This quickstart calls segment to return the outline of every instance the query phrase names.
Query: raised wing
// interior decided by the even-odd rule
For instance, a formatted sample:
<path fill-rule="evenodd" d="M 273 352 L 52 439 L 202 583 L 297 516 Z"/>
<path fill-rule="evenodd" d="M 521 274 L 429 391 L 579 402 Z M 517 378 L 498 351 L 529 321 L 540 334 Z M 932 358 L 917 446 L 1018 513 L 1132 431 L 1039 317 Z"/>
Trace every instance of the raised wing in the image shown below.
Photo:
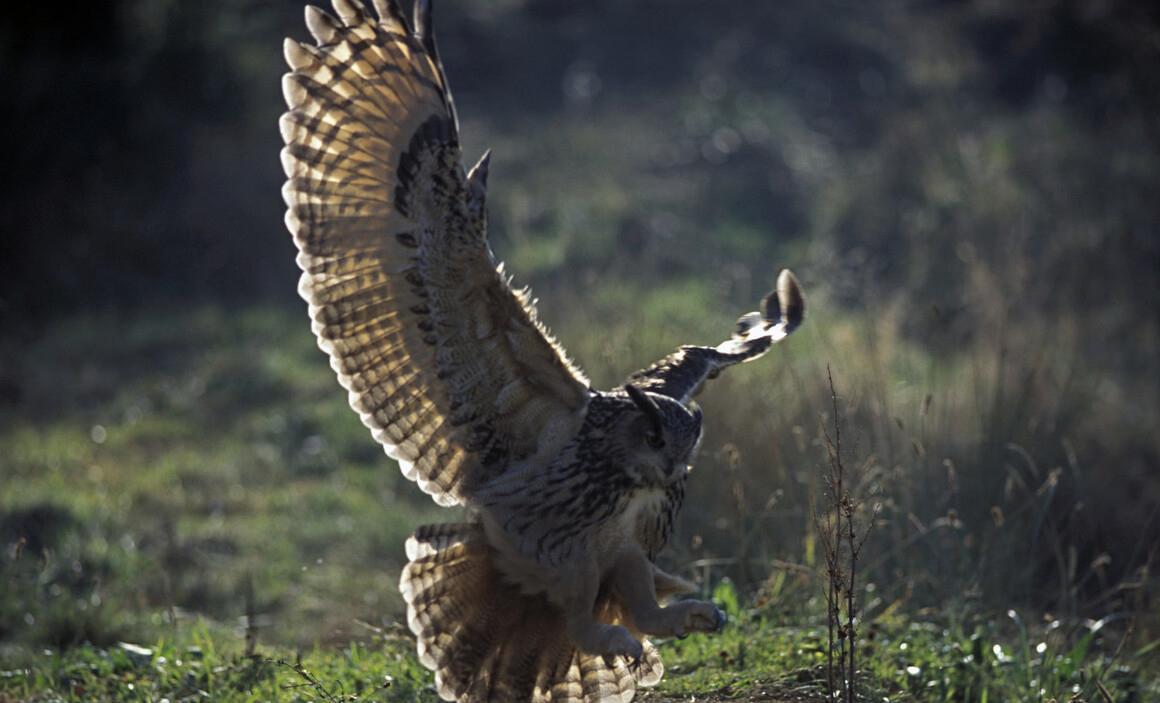
<path fill-rule="evenodd" d="M 538 321 L 527 292 L 514 292 L 487 245 L 484 210 L 487 157 L 467 176 L 462 166 L 456 117 L 434 41 L 428 1 L 416 3 L 412 32 L 395 0 L 375 0 L 376 18 L 354 0 L 333 0 L 337 18 L 308 6 L 305 21 L 318 46 L 286 40 L 285 55 L 291 70 L 282 80 L 288 111 L 281 118 L 287 225 L 299 250 L 300 294 L 308 302 L 312 328 L 356 411 L 408 477 L 443 506 L 469 501 L 474 488 L 501 474 L 511 462 L 551 453 L 579 428 L 589 396 L 588 383 Z"/>
<path fill-rule="evenodd" d="M 706 380 L 714 378 L 726 367 L 759 358 L 774 344 L 783 339 L 797 328 L 804 318 L 805 302 L 796 278 L 787 268 L 779 274 L 775 288 L 762 299 L 760 311 L 750 312 L 738 319 L 736 331 L 731 338 L 714 347 L 706 347 L 687 345 L 645 369 L 632 374 L 627 382 L 640 389 L 667 396 L 687 404 Z"/>

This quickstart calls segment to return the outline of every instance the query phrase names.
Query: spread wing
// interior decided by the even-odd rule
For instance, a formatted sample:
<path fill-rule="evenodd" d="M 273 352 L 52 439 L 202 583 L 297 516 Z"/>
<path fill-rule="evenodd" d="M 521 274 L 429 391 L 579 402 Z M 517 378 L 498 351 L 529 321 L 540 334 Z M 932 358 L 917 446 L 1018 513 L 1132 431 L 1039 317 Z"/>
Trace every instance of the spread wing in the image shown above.
<path fill-rule="evenodd" d="M 723 368 L 759 358 L 772 346 L 794 331 L 803 321 L 805 309 L 804 298 L 796 279 L 789 270 L 783 270 L 778 277 L 775 289 L 766 295 L 761 304 L 761 310 L 748 313 L 739 318 L 736 331 L 731 338 L 714 347 L 706 347 L 687 345 L 643 370 L 635 372 L 627 381 L 640 389 L 667 396 L 687 404 L 707 379 L 715 378 Z"/>
<path fill-rule="evenodd" d="M 484 205 L 487 157 L 467 176 L 462 167 L 456 116 L 433 38 L 429 1 L 416 2 L 413 32 L 394 0 L 374 0 L 377 18 L 353 0 L 333 0 L 337 18 L 308 6 L 305 21 L 318 46 L 287 39 L 284 52 L 291 71 L 282 80 L 288 111 L 281 118 L 287 225 L 299 250 L 300 293 L 308 303 L 312 327 L 354 409 L 406 474 L 441 505 L 469 502 L 474 489 L 501 474 L 511 462 L 553 452 L 578 429 L 589 397 L 587 381 L 540 324 L 527 291 L 516 292 L 494 259 L 486 239 Z"/>

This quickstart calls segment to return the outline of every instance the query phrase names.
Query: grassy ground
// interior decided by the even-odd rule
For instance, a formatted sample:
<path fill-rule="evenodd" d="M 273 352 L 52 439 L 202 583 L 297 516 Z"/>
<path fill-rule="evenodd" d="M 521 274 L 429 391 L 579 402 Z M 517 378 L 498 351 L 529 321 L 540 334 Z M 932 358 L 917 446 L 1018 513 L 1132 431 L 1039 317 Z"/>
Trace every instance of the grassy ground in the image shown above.
<path fill-rule="evenodd" d="M 182 631 L 178 636 L 145 645 L 123 643 L 106 649 L 88 645 L 63 652 L 22 652 L 0 674 L 0 701 L 181 701 L 208 700 L 236 703 L 263 701 L 436 701 L 430 675 L 415 659 L 411 640 L 394 629 L 373 631 L 342 647 L 312 649 L 305 653 L 260 645 L 253 656 L 244 656 L 242 639 L 203 623 Z M 1034 628 L 1013 639 L 996 624 L 982 621 L 923 622 L 896 617 L 872 625 L 872 636 L 863 643 L 861 695 L 864 700 L 917 701 L 1095 701 L 1099 700 L 1146 701 L 1160 693 L 1160 685 L 1140 672 L 1148 651 L 1108 651 L 1102 632 L 1087 626 L 1068 633 L 1065 627 Z M 645 701 L 716 701 L 733 700 L 818 702 L 825 700 L 824 629 L 781 626 L 773 613 L 751 610 L 735 613 L 735 620 L 720 636 L 700 636 L 660 644 L 667 674 L 659 687 L 642 696 Z"/>
<path fill-rule="evenodd" d="M 351 413 L 297 311 L 253 309 L 233 314 L 209 307 L 191 314 L 77 318 L 44 331 L 21 356 L 6 352 L 6 396 L 0 433 L 0 545 L 0 700 L 299 700 L 432 700 L 429 675 L 414 661 L 413 644 L 395 623 L 401 608 L 395 587 L 405 535 L 421 522 L 448 519 L 396 472 Z M 702 581 L 705 593 L 728 607 L 734 623 L 722 635 L 662 643 L 668 674 L 652 700 L 818 700 L 824 686 L 824 632 L 811 527 L 803 507 L 811 478 L 772 474 L 758 439 L 745 436 L 746 418 L 766 409 L 760 397 L 739 408 L 713 401 L 739 383 L 808 384 L 786 374 L 792 364 L 808 375 L 810 347 L 840 351 L 840 342 L 807 333 L 784 369 L 747 369 L 704 395 L 708 416 L 726 420 L 713 427 L 669 563 Z M 1072 615 L 1008 617 L 975 594 L 947 597 L 941 609 L 924 609 L 917 591 L 931 586 L 935 567 L 928 563 L 904 588 L 886 587 L 881 566 L 866 580 L 860 648 L 865 689 L 877 700 L 1098 700 L 1100 684 L 1120 700 L 1147 700 L 1158 693 L 1156 649 L 1146 619 L 1119 602 L 1118 615 L 1096 626 Z M 651 352 L 615 329 L 600 350 L 563 333 L 603 384 Z M 677 288 L 660 293 L 635 327 L 661 343 L 681 321 L 682 299 L 706 305 L 706 296 Z M 790 416 L 775 420 L 795 429 L 767 446 L 789 467 L 813 467 L 814 439 Z M 929 541 L 952 552 L 965 536 L 932 525 L 909 555 L 888 539 L 875 559 L 897 565 L 922 560 Z M 246 622 L 258 639 L 257 657 L 244 657 Z M 888 536 L 895 518 L 888 506 L 879 519 Z M 753 507 L 740 497 L 758 490 L 763 506 Z M 745 579 L 739 594 L 721 575 Z"/>
<path fill-rule="evenodd" d="M 38 377 L 35 365 L 21 380 L 26 393 L 19 415 L 7 417 L 2 441 L 6 480 L 0 490 L 1 528 L 8 551 L 0 619 L 4 637 L 70 645 L 85 639 L 106 644 L 192 612 L 224 620 L 241 614 L 243 590 L 251 587 L 266 635 L 282 642 L 347 641 L 354 618 L 370 619 L 399 610 L 394 597 L 403 540 L 415 526 L 436 517 L 436 509 L 414 495 L 351 413 L 297 315 L 254 311 L 231 318 L 209 309 L 174 324 L 163 314 L 123 327 L 111 319 L 86 319 L 57 329 L 29 358 L 53 358 L 50 376 Z M 103 326 L 124 329 L 125 334 L 104 342 Z M 165 603 L 169 614 L 150 610 Z"/>

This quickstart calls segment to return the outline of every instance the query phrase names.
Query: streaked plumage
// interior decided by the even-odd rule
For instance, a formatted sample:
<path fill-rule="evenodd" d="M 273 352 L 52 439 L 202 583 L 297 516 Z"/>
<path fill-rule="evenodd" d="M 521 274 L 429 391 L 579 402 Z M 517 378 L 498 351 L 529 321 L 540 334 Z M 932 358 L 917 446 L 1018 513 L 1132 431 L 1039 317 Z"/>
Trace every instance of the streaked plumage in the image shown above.
<path fill-rule="evenodd" d="M 701 416 L 691 399 L 705 381 L 730 365 L 757 358 L 801 323 L 805 305 L 794 277 L 785 270 L 760 310 L 740 318 L 735 336 L 714 348 L 688 346 L 632 376 L 624 387 L 597 392 L 540 323 L 528 293 L 515 290 L 489 248 L 486 233 L 487 154 L 469 173 L 463 168 L 456 115 L 433 38 L 429 1 L 418 2 L 411 25 L 394 0 L 374 0 L 374 15 L 354 0 L 333 0 L 336 16 L 308 7 L 305 21 L 317 45 L 287 40 L 283 89 L 289 109 L 281 120 L 287 225 L 299 250 L 300 292 L 308 303 L 313 330 L 364 424 L 412 480 L 441 505 L 468 507 L 470 522 L 422 527 L 410 538 L 400 586 L 422 663 L 436 672 L 437 691 L 447 700 L 588 702 L 631 699 L 636 686 L 656 684 L 664 669 L 646 635 L 668 636 L 717 629 L 724 618 L 711 604 L 685 600 L 663 608 L 656 601 L 688 589 L 688 584 L 659 570 L 652 562 L 669 539 L 701 433 Z"/>

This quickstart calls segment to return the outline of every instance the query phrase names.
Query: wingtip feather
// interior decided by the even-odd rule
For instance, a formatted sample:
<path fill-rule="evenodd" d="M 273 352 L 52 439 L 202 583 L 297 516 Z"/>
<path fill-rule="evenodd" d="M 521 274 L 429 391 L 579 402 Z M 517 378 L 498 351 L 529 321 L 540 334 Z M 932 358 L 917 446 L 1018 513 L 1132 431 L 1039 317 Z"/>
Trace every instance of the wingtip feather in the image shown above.
<path fill-rule="evenodd" d="M 308 30 L 320 46 L 332 43 L 338 34 L 338 21 L 333 17 L 320 8 L 312 5 L 307 5 L 305 9 L 305 20 Z"/>
<path fill-rule="evenodd" d="M 303 48 L 300 42 L 291 38 L 285 38 L 283 44 L 283 50 L 284 58 L 287 64 L 291 69 L 296 71 L 301 70 L 309 66 L 313 59 Z"/>
<path fill-rule="evenodd" d="M 336 13 L 343 23 L 348 26 L 354 26 L 362 23 L 366 18 L 365 10 L 362 5 L 358 0 L 332 0 L 332 5 Z"/>
<path fill-rule="evenodd" d="M 783 269 L 779 275 L 777 282 L 777 297 L 781 311 L 785 318 L 787 333 L 799 326 L 804 319 L 805 309 L 805 300 L 799 284 L 793 273 L 788 269 Z"/>
<path fill-rule="evenodd" d="M 289 148 L 283 147 L 279 153 L 280 160 L 284 174 L 288 179 L 294 175 L 297 169 L 297 161 L 291 153 Z M 287 208 L 287 214 L 291 212 L 291 208 Z M 291 233 L 296 232 L 292 228 Z"/>
<path fill-rule="evenodd" d="M 410 31 L 405 16 L 395 0 L 372 0 L 372 3 L 379 17 L 380 23 L 389 30 L 398 32 L 409 35 Z"/>
<path fill-rule="evenodd" d="M 283 113 L 279 119 L 279 130 L 285 144 L 289 144 L 293 139 L 295 128 L 293 119 L 289 113 Z M 283 82 L 283 92 L 286 93 L 286 82 L 284 77 Z"/>
<path fill-rule="evenodd" d="M 763 298 L 760 304 L 760 315 L 763 320 L 769 323 L 774 324 L 781 320 L 782 312 L 777 289 L 775 285 L 775 288 L 766 294 Z"/>

